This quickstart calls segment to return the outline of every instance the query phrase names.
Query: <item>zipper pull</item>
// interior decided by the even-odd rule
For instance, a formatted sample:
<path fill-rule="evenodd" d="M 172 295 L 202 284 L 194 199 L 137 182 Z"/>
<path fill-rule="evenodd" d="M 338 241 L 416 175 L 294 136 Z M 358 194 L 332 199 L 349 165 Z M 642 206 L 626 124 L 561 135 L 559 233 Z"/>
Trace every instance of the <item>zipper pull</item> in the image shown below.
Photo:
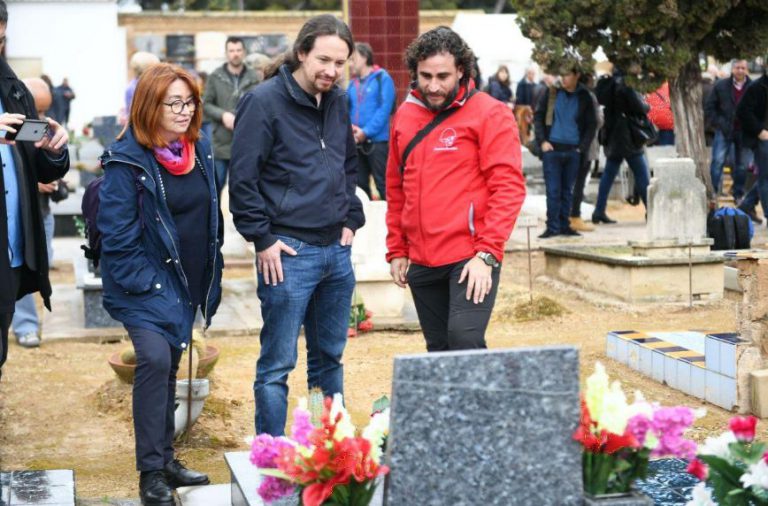
<path fill-rule="evenodd" d="M 326 146 L 322 137 L 320 139 L 321 147 L 324 151 L 326 148 Z"/>

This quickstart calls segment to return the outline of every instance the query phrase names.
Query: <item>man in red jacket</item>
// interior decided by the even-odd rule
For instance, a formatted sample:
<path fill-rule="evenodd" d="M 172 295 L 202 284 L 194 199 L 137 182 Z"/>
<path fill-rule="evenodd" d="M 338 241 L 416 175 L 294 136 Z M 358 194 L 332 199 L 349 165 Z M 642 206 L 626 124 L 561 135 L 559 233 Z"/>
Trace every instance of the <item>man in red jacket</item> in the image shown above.
<path fill-rule="evenodd" d="M 387 172 L 387 255 L 394 283 L 401 287 L 410 286 L 429 352 L 486 347 L 484 335 L 494 305 L 505 243 L 511 233 L 525 197 L 520 145 L 516 123 L 509 107 L 486 94 L 475 91 L 469 75 L 475 61 L 474 53 L 457 34 L 447 27 L 438 27 L 420 36 L 407 48 L 406 59 L 414 86 L 404 104 L 399 107 L 392 124 Z M 427 134 L 425 127 L 431 124 L 433 128 Z"/>

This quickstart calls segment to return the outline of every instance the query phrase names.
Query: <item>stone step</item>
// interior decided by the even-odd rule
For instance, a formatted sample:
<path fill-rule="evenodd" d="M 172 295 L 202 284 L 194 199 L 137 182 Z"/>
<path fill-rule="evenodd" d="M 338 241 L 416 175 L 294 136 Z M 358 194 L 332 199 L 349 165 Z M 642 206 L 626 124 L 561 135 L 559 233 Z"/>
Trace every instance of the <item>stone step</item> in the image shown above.
<path fill-rule="evenodd" d="M 16 471 L 0 472 L 0 505 L 7 506 L 21 506 L 43 504 L 47 506 L 75 506 L 75 478 L 73 470 L 42 470 L 40 471 Z"/>

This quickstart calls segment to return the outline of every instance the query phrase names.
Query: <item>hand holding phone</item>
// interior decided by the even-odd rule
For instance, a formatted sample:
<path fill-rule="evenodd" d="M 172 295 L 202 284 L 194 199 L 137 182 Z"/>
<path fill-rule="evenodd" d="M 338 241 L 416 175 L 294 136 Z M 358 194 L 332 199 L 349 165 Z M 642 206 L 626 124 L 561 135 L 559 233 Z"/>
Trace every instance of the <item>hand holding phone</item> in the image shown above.
<path fill-rule="evenodd" d="M 18 127 L 24 123 L 25 116 L 21 114 L 7 113 L 3 113 L 0 117 L 0 133 L 4 133 L 6 135 L 16 135 Z M 5 144 L 15 144 L 13 140 L 0 136 L 0 143 Z"/>
<path fill-rule="evenodd" d="M 15 132 L 7 131 L 5 138 L 7 140 L 24 141 L 37 142 L 44 138 L 47 135 L 49 126 L 47 121 L 25 118 L 20 126 L 19 125 Z"/>

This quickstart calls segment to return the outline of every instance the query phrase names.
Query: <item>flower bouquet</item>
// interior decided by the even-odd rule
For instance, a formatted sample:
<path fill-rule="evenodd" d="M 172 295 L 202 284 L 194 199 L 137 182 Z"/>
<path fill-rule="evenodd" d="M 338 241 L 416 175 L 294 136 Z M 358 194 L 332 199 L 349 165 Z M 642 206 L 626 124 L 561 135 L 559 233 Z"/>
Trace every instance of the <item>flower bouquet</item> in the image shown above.
<path fill-rule="evenodd" d="M 372 415 L 369 425 L 358 435 L 349 415 L 343 406 L 341 396 L 337 394 L 333 399 L 324 399 L 322 414 L 318 425 L 312 424 L 310 411 L 304 399 L 294 411 L 290 437 L 274 437 L 263 433 L 252 440 L 251 461 L 264 477 L 257 492 L 267 504 L 298 492 L 301 506 L 368 506 L 373 496 L 378 478 L 388 473 L 388 467 L 381 465 L 382 448 L 389 431 L 389 410 L 385 409 Z"/>
<path fill-rule="evenodd" d="M 592 496 L 611 494 L 630 494 L 634 480 L 645 478 L 648 472 L 648 462 L 650 457 L 672 456 L 691 459 L 695 454 L 696 444 L 683 436 L 685 431 L 691 426 L 696 416 L 693 410 L 686 407 L 663 407 L 648 402 L 636 391 L 634 404 L 628 404 L 626 397 L 617 381 L 610 384 L 605 368 L 598 362 L 592 375 L 587 379 L 586 388 L 582 399 L 580 424 L 572 437 L 583 445 L 583 476 L 585 492 Z"/>
<path fill-rule="evenodd" d="M 693 489 L 693 499 L 687 504 L 694 506 L 713 506 L 717 504 L 728 506 L 768 505 L 768 448 L 765 443 L 755 441 L 755 432 L 757 420 L 754 416 L 742 417 L 736 416 L 729 421 L 729 430 L 719 436 L 707 438 L 698 451 L 697 457 L 690 462 L 687 471 L 703 481 Z"/>
<path fill-rule="evenodd" d="M 355 296 L 351 309 L 348 333 L 348 337 L 356 337 L 359 331 L 361 333 L 370 331 L 374 328 L 372 319 L 373 313 L 365 308 L 365 306 L 361 298 Z"/>

